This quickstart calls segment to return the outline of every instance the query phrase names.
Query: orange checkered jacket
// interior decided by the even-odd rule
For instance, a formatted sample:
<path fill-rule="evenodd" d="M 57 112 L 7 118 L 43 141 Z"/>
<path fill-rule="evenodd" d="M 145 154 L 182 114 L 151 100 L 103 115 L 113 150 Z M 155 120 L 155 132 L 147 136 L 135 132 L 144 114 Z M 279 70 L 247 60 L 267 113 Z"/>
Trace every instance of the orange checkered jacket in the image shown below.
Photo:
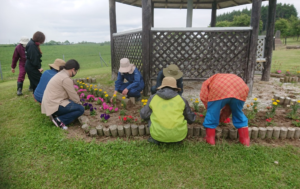
<path fill-rule="evenodd" d="M 245 82 L 241 78 L 234 74 L 215 74 L 205 81 L 202 85 L 202 87 L 200 93 L 200 98 L 204 105 L 207 110 L 207 103 L 210 101 L 215 101 L 224 99 L 229 98 L 235 98 L 240 100 L 245 101 L 248 95 L 249 89 Z M 220 122 L 224 122 L 231 114 L 231 110 L 229 105 L 225 105 L 225 106 L 221 111 L 220 118 Z"/>

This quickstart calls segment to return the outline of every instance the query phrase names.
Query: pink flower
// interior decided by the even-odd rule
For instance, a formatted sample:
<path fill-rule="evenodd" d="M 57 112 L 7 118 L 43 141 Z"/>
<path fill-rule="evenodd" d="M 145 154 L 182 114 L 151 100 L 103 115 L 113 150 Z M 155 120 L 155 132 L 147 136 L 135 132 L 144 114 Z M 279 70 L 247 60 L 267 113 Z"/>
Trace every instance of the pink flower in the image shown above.
<path fill-rule="evenodd" d="M 86 89 L 79 89 L 77 92 L 77 93 L 86 91 Z"/>
<path fill-rule="evenodd" d="M 88 95 L 87 98 L 88 101 L 90 98 L 95 98 L 94 95 Z"/>
<path fill-rule="evenodd" d="M 80 98 L 84 98 L 85 96 L 84 92 L 83 94 L 82 92 L 80 95 Z"/>
<path fill-rule="evenodd" d="M 75 90 L 76 89 L 78 89 L 80 88 L 76 85 L 74 85 Z"/>
<path fill-rule="evenodd" d="M 113 111 L 117 112 L 118 110 L 118 108 L 114 108 L 116 109 Z"/>
<path fill-rule="evenodd" d="M 112 111 L 113 109 L 113 107 L 109 107 L 109 111 Z"/>

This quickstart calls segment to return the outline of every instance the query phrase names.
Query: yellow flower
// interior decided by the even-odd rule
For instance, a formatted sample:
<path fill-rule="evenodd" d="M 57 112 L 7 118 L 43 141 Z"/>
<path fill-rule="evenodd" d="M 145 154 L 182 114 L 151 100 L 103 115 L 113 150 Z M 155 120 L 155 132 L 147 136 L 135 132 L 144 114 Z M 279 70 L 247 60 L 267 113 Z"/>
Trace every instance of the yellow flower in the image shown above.
<path fill-rule="evenodd" d="M 143 99 L 140 101 L 144 103 L 146 101 Z"/>
<path fill-rule="evenodd" d="M 79 80 L 76 81 L 79 82 Z"/>
<path fill-rule="evenodd" d="M 288 72 L 290 70 L 285 70 Z"/>
<path fill-rule="evenodd" d="M 299 103 L 300 103 L 300 100 L 296 101 Z"/>
<path fill-rule="evenodd" d="M 273 102 L 273 105 L 277 105 L 277 102 Z"/>
<path fill-rule="evenodd" d="M 89 79 L 88 76 L 87 79 Z"/>
<path fill-rule="evenodd" d="M 147 98 L 146 100 L 145 98 L 145 102 L 148 102 Z"/>
<path fill-rule="evenodd" d="M 257 98 L 252 99 L 255 101 L 257 101 Z"/>
<path fill-rule="evenodd" d="M 123 106 L 123 104 L 120 105 Z"/>
<path fill-rule="evenodd" d="M 123 96 L 122 99 L 125 99 L 127 97 Z"/>
<path fill-rule="evenodd" d="M 102 90 L 103 89 L 99 89 L 100 93 Z"/>
<path fill-rule="evenodd" d="M 97 85 L 94 85 L 94 87 L 97 87 Z"/>
<path fill-rule="evenodd" d="M 108 94 L 106 94 L 105 97 L 108 97 Z"/>
<path fill-rule="evenodd" d="M 116 94 L 114 94 L 113 97 L 116 97 Z"/>
<path fill-rule="evenodd" d="M 80 86 L 80 88 L 83 88 L 83 86 Z"/>
<path fill-rule="evenodd" d="M 195 103 L 199 103 L 199 101 L 195 101 Z"/>
<path fill-rule="evenodd" d="M 146 105 L 148 103 L 143 103 L 143 105 Z"/>
<path fill-rule="evenodd" d="M 274 99 L 271 100 L 274 101 Z"/>
<path fill-rule="evenodd" d="M 199 101 L 197 97 L 195 100 L 195 101 Z"/>
<path fill-rule="evenodd" d="M 91 83 L 90 87 L 94 86 L 92 85 Z"/>
<path fill-rule="evenodd" d="M 280 102 L 280 100 L 276 100 L 276 102 Z"/>
<path fill-rule="evenodd" d="M 103 92 L 106 94 L 106 91 Z"/>
<path fill-rule="evenodd" d="M 94 91 L 95 89 L 95 91 L 99 89 L 95 88 Z"/>
<path fill-rule="evenodd" d="M 193 99 L 190 99 L 190 101 L 193 101 Z"/>

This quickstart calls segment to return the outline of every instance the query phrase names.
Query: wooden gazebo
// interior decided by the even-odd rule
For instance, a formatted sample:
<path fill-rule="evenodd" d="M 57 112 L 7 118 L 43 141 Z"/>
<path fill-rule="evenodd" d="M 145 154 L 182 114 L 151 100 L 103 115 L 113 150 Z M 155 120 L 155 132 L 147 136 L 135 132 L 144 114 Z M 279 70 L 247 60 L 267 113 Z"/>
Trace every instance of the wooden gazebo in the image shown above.
<path fill-rule="evenodd" d="M 184 73 L 184 80 L 203 80 L 216 73 L 234 73 L 243 78 L 250 88 L 250 96 L 252 91 L 258 39 L 260 14 L 261 10 L 261 2 L 267 0 L 109 0 L 111 47 L 112 73 L 114 79 L 118 71 L 120 58 L 127 57 L 142 72 L 145 82 L 144 95 L 148 94 L 151 79 L 155 79 L 158 72 L 163 68 L 172 63 L 178 65 Z M 252 3 L 251 27 L 233 27 L 221 28 L 215 27 L 217 9 L 232 7 Z M 116 2 L 122 3 L 142 8 L 142 28 L 140 29 L 117 33 L 116 12 Z M 154 12 L 155 8 L 187 9 L 187 17 L 186 28 L 154 28 Z M 269 0 L 269 9 L 268 16 L 267 33 L 265 41 L 265 55 L 266 61 L 263 66 L 262 80 L 268 81 L 269 79 L 272 55 L 272 42 L 274 33 L 275 13 L 277 0 Z M 211 9 L 211 27 L 207 28 L 192 28 L 193 9 Z"/>

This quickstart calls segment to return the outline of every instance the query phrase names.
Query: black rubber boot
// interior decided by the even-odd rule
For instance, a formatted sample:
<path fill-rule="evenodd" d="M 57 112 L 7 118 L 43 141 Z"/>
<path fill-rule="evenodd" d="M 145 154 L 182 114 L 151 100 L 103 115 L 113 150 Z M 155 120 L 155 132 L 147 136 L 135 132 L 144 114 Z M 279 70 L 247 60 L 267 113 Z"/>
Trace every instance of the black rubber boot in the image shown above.
<path fill-rule="evenodd" d="M 24 82 L 17 82 L 17 94 L 18 96 L 23 95 L 22 93 L 23 83 Z"/>

